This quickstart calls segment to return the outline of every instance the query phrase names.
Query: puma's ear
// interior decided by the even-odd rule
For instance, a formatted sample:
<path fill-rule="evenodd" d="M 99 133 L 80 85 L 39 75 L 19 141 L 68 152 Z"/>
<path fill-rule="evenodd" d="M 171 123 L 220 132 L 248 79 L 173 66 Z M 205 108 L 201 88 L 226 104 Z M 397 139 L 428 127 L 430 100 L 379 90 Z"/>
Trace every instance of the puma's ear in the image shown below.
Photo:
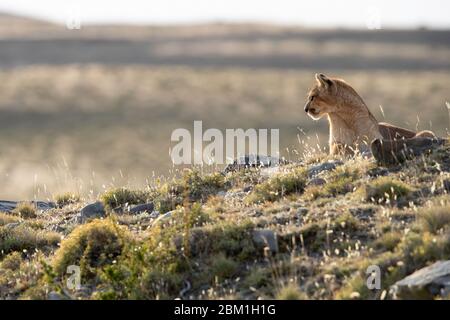
<path fill-rule="evenodd" d="M 318 84 L 324 86 L 326 88 L 328 88 L 332 86 L 333 84 L 333 80 L 332 80 L 325 75 L 321 73 L 319 74 L 315 74 L 316 82 L 317 80 Z"/>

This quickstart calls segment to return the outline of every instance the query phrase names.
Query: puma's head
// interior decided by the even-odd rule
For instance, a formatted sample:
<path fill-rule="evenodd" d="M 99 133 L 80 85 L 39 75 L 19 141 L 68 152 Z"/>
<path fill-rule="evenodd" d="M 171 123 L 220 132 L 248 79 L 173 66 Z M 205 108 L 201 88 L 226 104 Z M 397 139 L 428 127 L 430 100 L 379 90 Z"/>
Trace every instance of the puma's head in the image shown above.
<path fill-rule="evenodd" d="M 315 74 L 316 83 L 310 91 L 308 95 L 307 101 L 304 107 L 305 112 L 312 118 L 316 121 L 326 114 L 336 111 L 337 99 L 337 84 L 334 79 L 329 79 L 326 75 L 322 74 Z"/>

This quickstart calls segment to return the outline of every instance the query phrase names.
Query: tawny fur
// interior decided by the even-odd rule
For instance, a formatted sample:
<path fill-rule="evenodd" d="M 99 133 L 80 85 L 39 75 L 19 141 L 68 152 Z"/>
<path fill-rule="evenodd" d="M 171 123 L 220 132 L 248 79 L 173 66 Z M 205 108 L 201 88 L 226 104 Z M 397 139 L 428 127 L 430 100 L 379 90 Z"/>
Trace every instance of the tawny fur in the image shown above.
<path fill-rule="evenodd" d="M 313 119 L 317 120 L 326 115 L 328 118 L 330 131 L 329 138 L 329 146 L 331 154 L 345 153 L 346 154 L 353 154 L 357 152 L 366 152 L 370 150 L 370 144 L 374 139 L 395 140 L 395 139 L 421 137 L 436 137 L 431 131 L 422 131 L 418 133 L 386 123 L 379 123 L 367 107 L 363 100 L 353 88 L 342 79 L 330 78 L 322 74 L 316 74 L 316 83 L 310 91 L 308 95 L 308 100 L 305 106 L 305 110 Z"/>

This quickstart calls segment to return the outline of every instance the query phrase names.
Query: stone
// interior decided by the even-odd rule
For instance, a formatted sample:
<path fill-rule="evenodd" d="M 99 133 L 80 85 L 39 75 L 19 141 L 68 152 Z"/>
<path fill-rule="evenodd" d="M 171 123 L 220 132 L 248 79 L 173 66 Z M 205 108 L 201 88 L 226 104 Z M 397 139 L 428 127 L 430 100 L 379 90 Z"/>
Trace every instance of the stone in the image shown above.
<path fill-rule="evenodd" d="M 83 223 L 90 219 L 104 217 L 106 213 L 105 210 L 103 203 L 99 201 L 96 202 L 88 205 L 81 209 L 79 215 L 77 215 L 76 219 L 78 223 Z"/>
<path fill-rule="evenodd" d="M 0 212 L 10 212 L 14 210 L 20 202 L 29 202 L 33 204 L 36 208 L 37 210 L 46 211 L 52 209 L 56 207 L 55 203 L 51 202 L 39 201 L 10 201 L 0 200 Z"/>
<path fill-rule="evenodd" d="M 445 261 L 439 261 L 429 266 L 416 271 L 412 274 L 394 284 L 391 288 L 391 293 L 395 299 L 431 299 L 438 295 L 447 296 L 450 292 L 450 260 Z"/>
<path fill-rule="evenodd" d="M 370 177 L 374 177 L 385 176 L 389 174 L 389 170 L 387 168 L 383 167 L 376 167 L 367 171 L 367 173 Z"/>
<path fill-rule="evenodd" d="M 136 214 L 145 212 L 152 213 L 154 210 L 154 205 L 151 201 L 150 203 L 148 203 L 132 206 L 128 208 L 128 212 L 132 214 Z"/>
<path fill-rule="evenodd" d="M 227 199 L 241 199 L 248 195 L 246 194 L 248 193 L 241 191 L 237 191 L 235 192 L 229 191 L 225 194 L 224 198 Z"/>
<path fill-rule="evenodd" d="M 288 212 L 280 212 L 276 214 L 275 215 L 272 220 L 276 224 L 284 225 L 289 223 L 294 217 L 291 217 L 290 213 Z"/>
<path fill-rule="evenodd" d="M 278 244 L 277 234 L 273 231 L 268 229 L 258 229 L 253 231 L 253 236 L 252 234 L 253 241 L 257 246 L 264 247 L 268 247 L 272 253 L 276 253 L 279 251 Z"/>
<path fill-rule="evenodd" d="M 303 215 L 307 214 L 309 210 L 307 209 L 309 208 L 304 207 L 300 207 L 298 208 L 297 209 L 297 215 Z"/>
<path fill-rule="evenodd" d="M 332 161 L 326 162 L 312 166 L 308 168 L 307 173 L 309 178 L 312 178 L 325 171 L 329 171 L 333 170 L 338 166 L 343 164 L 343 162 L 339 160 L 335 160 L 337 161 Z"/>
<path fill-rule="evenodd" d="M 262 168 L 267 167 L 280 166 L 278 165 L 288 164 L 288 161 L 283 158 L 268 156 L 258 155 L 252 154 L 248 155 L 242 156 L 235 160 L 224 169 L 224 173 L 232 172 L 235 171 L 251 167 Z"/>
<path fill-rule="evenodd" d="M 263 215 L 263 212 L 260 210 L 256 210 L 254 209 L 249 212 L 249 216 L 255 217 L 259 217 Z"/>
<path fill-rule="evenodd" d="M 167 212 L 166 213 L 161 215 L 153 221 L 152 225 L 156 225 L 156 224 L 164 222 L 171 218 L 175 210 Z"/>

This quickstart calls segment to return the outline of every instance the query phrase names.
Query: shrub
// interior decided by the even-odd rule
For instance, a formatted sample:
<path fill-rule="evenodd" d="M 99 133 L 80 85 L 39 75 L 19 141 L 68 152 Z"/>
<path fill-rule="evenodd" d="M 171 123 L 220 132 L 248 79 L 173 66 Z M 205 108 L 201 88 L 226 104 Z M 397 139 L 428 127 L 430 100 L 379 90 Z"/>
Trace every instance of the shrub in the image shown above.
<path fill-rule="evenodd" d="M 247 276 L 244 281 L 244 287 L 247 289 L 251 287 L 256 289 L 261 287 L 270 286 L 272 283 L 273 276 L 271 270 L 260 267 L 256 267 L 258 268 L 252 268 Z"/>
<path fill-rule="evenodd" d="M 330 176 L 329 181 L 324 187 L 325 192 L 331 196 L 335 196 L 341 194 L 345 194 L 349 192 L 353 191 L 354 185 L 353 187 L 353 182 L 360 177 L 358 169 L 354 169 L 347 166 L 342 166 L 335 169 Z"/>
<path fill-rule="evenodd" d="M 80 197 L 78 194 L 68 193 L 62 193 L 64 194 L 59 194 L 54 197 L 57 205 L 58 207 L 62 207 L 71 204 L 76 203 L 80 201 Z"/>
<path fill-rule="evenodd" d="M 256 186 L 252 193 L 251 193 L 247 199 L 247 201 L 251 203 L 269 201 L 276 201 L 282 197 L 290 194 L 295 193 L 303 192 L 306 184 L 306 168 L 296 168 L 291 171 L 287 173 L 282 173 L 270 178 L 266 181 Z"/>
<path fill-rule="evenodd" d="M 21 202 L 23 203 L 19 203 L 17 207 L 12 211 L 12 213 L 17 215 L 24 219 L 35 218 L 37 217 L 36 210 L 36 206 L 33 204 L 29 202 Z"/>
<path fill-rule="evenodd" d="M 201 200 L 204 201 L 212 194 L 214 194 L 221 190 L 225 188 L 225 178 L 223 174 L 217 173 L 202 176 L 198 170 L 189 170 L 185 172 L 183 177 L 184 187 L 188 190 L 189 196 L 190 201 L 197 201 Z"/>
<path fill-rule="evenodd" d="M 194 257 L 202 257 L 206 255 L 212 255 L 222 253 L 228 256 L 233 256 L 239 260 L 243 260 L 254 259 L 258 254 L 252 238 L 252 231 L 254 227 L 252 223 L 248 222 L 238 224 L 230 222 L 226 223 L 221 223 L 210 226 L 210 225 L 200 228 L 192 229 L 190 241 L 191 252 Z"/>
<path fill-rule="evenodd" d="M 56 252 L 52 264 L 56 273 L 60 275 L 66 272 L 67 265 L 76 265 L 80 266 L 83 276 L 89 278 L 96 274 L 96 269 L 112 263 L 113 260 L 120 256 L 125 245 L 131 239 L 123 227 L 119 227 L 110 219 L 104 220 L 94 220 L 86 225 L 77 226 L 67 238 L 63 240 L 60 247 Z"/>
<path fill-rule="evenodd" d="M 401 233 L 392 231 L 390 231 L 383 234 L 379 238 L 374 241 L 373 247 L 376 249 L 384 251 L 391 251 L 395 249 L 397 245 L 401 242 L 402 237 Z"/>
<path fill-rule="evenodd" d="M 418 220 L 421 226 L 424 230 L 429 232 L 434 233 L 447 226 L 450 224 L 450 205 L 446 204 L 448 205 L 442 206 L 432 206 L 434 207 L 420 209 L 417 214 Z"/>
<path fill-rule="evenodd" d="M 146 202 L 148 196 L 144 192 L 140 191 L 136 191 L 125 188 L 118 188 L 107 191 L 101 196 L 101 200 L 107 209 L 112 209 L 128 204 L 137 204 Z"/>
<path fill-rule="evenodd" d="M 16 270 L 20 268 L 20 265 L 22 261 L 22 254 L 18 252 L 12 252 L 6 256 L 0 264 L 1 268 L 5 269 Z"/>
<path fill-rule="evenodd" d="M 342 214 L 340 214 L 334 221 L 336 230 L 337 229 L 343 231 L 356 231 L 360 227 L 360 223 L 358 219 L 357 219 L 351 214 L 347 212 Z"/>
<path fill-rule="evenodd" d="M 10 252 L 37 249 L 43 249 L 48 246 L 55 246 L 60 240 L 60 235 L 54 232 L 38 231 L 32 229 L 32 228 L 22 225 L 16 227 L 10 228 L 4 227 L 0 227 L 0 253 L 6 254 Z"/>
<path fill-rule="evenodd" d="M 7 213 L 0 212 L 0 226 L 7 225 L 5 224 L 13 223 L 21 221 L 22 220 L 18 217 L 11 214 L 7 214 Z"/>
<path fill-rule="evenodd" d="M 212 261 L 211 266 L 211 271 L 213 275 L 218 277 L 220 279 L 225 279 L 229 278 L 235 274 L 237 270 L 238 266 L 238 263 L 232 259 L 231 258 L 227 258 L 226 256 L 222 254 L 217 254 L 219 255 L 212 256 L 211 261 Z"/>
<path fill-rule="evenodd" d="M 301 291 L 300 290 L 298 286 L 292 283 L 289 284 L 284 286 L 280 288 L 276 294 L 276 299 L 279 300 L 304 300 L 307 298 L 305 294 Z"/>
<path fill-rule="evenodd" d="M 375 180 L 367 185 L 365 189 L 365 197 L 367 201 L 374 201 L 378 202 L 395 200 L 401 197 L 408 196 L 412 190 L 409 186 L 402 182 L 388 177 L 380 177 Z"/>
<path fill-rule="evenodd" d="M 174 179 L 171 181 L 155 186 L 150 187 L 149 197 L 153 202 L 155 206 L 155 209 L 163 213 L 176 209 L 178 205 L 183 205 L 185 201 L 194 202 L 204 202 L 211 196 L 222 190 L 227 188 L 229 184 L 225 179 L 224 175 L 220 173 L 215 173 L 207 175 L 203 175 L 197 170 L 186 170 L 181 179 Z"/>

